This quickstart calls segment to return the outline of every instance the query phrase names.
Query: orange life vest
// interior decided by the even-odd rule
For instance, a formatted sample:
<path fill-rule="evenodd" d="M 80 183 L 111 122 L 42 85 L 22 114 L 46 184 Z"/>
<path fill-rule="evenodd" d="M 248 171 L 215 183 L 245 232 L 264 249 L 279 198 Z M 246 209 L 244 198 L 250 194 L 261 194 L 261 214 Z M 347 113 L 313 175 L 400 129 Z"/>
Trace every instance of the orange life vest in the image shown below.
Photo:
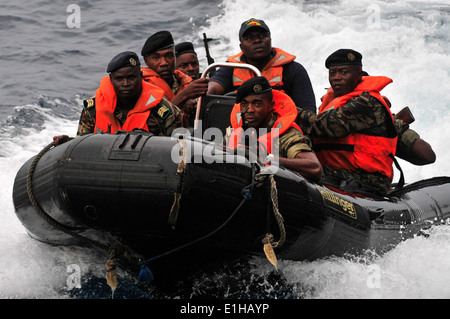
<path fill-rule="evenodd" d="M 174 70 L 174 74 L 177 79 L 180 83 L 180 87 L 176 93 L 173 92 L 172 88 L 168 85 L 166 81 L 159 76 L 157 72 L 150 68 L 146 67 L 141 67 L 141 71 L 143 72 L 143 76 L 144 80 L 157 86 L 164 90 L 165 95 L 166 99 L 170 101 L 184 89 L 192 80 L 192 78 L 179 70 Z"/>
<path fill-rule="evenodd" d="M 272 128 L 272 130 L 258 138 L 259 145 L 268 154 L 272 154 L 272 146 L 273 140 L 281 135 L 291 127 L 295 127 L 301 132 L 300 127 L 295 122 L 298 112 L 295 104 L 289 96 L 282 92 L 273 90 L 274 105 L 273 112 L 278 116 Z M 234 105 L 230 116 L 230 120 L 233 131 L 230 136 L 227 147 L 230 149 L 235 149 L 238 145 L 242 138 L 243 132 L 241 117 L 240 103 Z"/>
<path fill-rule="evenodd" d="M 314 138 L 313 143 L 315 147 L 317 156 L 324 167 L 342 168 L 354 171 L 361 170 L 370 173 L 378 173 L 388 177 L 391 181 L 393 177 L 393 156 L 395 156 L 397 140 L 397 136 L 392 138 L 386 137 L 364 135 L 360 133 L 351 133 L 346 136 L 341 138 Z M 379 76 L 368 76 L 362 78 L 363 80 L 351 93 L 335 98 L 333 90 L 330 88 L 322 100 L 322 104 L 319 108 L 319 114 L 327 111 L 333 108 L 341 107 L 346 104 L 348 100 L 361 94 L 366 91 L 382 103 L 385 107 L 390 116 L 393 125 L 394 118 L 387 104 L 379 92 L 386 86 L 392 82 L 390 78 Z"/>
<path fill-rule="evenodd" d="M 96 119 L 95 132 L 107 132 L 109 131 L 108 127 L 110 126 L 110 131 L 113 135 L 118 130 L 132 131 L 134 129 L 142 129 L 148 131 L 147 121 L 152 108 L 158 105 L 164 96 L 164 91 L 158 87 L 142 80 L 142 92 L 134 108 L 128 112 L 125 123 L 122 126 L 114 115 L 114 111 L 117 103 L 117 96 L 110 80 L 110 76 L 105 76 L 100 83 L 100 87 L 96 90 L 95 99 Z"/>
<path fill-rule="evenodd" d="M 283 65 L 291 62 L 295 60 L 296 56 L 295 56 L 277 48 L 273 48 L 276 54 L 267 64 L 261 72 L 262 76 L 266 77 L 273 88 L 281 90 L 283 89 L 282 72 L 283 74 Z M 248 69 L 238 68 L 234 68 L 233 75 L 233 86 L 235 90 L 247 80 L 254 77 L 255 75 L 253 71 Z M 227 60 L 228 62 L 237 63 L 245 63 L 241 59 L 243 52 L 239 52 L 241 53 L 228 57 Z"/>

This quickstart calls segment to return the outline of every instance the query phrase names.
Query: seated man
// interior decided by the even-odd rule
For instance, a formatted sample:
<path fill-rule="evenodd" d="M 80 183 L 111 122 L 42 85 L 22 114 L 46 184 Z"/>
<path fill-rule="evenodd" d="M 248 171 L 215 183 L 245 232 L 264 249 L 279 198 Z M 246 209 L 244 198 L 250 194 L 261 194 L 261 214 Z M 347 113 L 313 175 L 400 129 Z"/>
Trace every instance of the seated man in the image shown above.
<path fill-rule="evenodd" d="M 273 89 L 281 90 L 289 96 L 298 107 L 316 112 L 316 102 L 309 76 L 305 68 L 299 63 L 295 61 L 295 56 L 278 48 L 272 47 L 271 36 L 269 28 L 263 20 L 254 19 L 250 19 L 243 22 L 240 27 L 239 36 L 241 53 L 228 57 L 227 62 L 238 63 L 246 63 L 254 66 L 260 70 L 262 75 L 268 79 Z M 222 67 L 218 69 L 212 77 L 209 83 L 208 94 L 222 95 L 237 90 L 242 83 L 255 75 L 253 71 L 241 68 Z"/>
<path fill-rule="evenodd" d="M 106 67 L 109 74 L 102 79 L 94 97 L 84 101 L 84 107 L 80 119 L 77 136 L 93 133 L 114 133 L 119 130 L 131 131 L 137 129 L 148 131 L 156 135 L 170 136 L 173 130 L 182 125 L 182 114 L 178 107 L 174 105 L 164 98 L 164 91 L 158 87 L 144 81 L 142 75 L 138 56 L 134 52 L 126 51 L 115 56 Z"/>
<path fill-rule="evenodd" d="M 405 124 L 395 120 L 386 98 L 379 93 L 384 87 L 392 82 L 390 78 L 379 76 L 363 76 L 362 65 L 362 54 L 350 49 L 339 49 L 326 59 L 325 65 L 329 70 L 329 80 L 331 87 L 323 98 L 318 115 L 306 110 L 299 110 L 300 124 L 304 132 L 313 139 L 314 148 L 323 167 L 324 172 L 323 183 L 332 188 L 345 192 L 359 193 L 364 195 L 373 194 L 384 196 L 389 191 L 393 176 L 393 161 L 397 151 L 398 134 L 396 130 Z M 420 141 L 418 146 L 423 145 Z"/>
<path fill-rule="evenodd" d="M 183 42 L 175 45 L 176 65 L 176 69 L 186 74 L 195 80 L 200 78 L 200 74 L 199 61 L 197 55 L 191 42 Z"/>
<path fill-rule="evenodd" d="M 203 78 L 194 80 L 189 76 L 180 71 L 175 69 L 175 59 L 174 42 L 170 31 L 159 31 L 148 38 L 143 47 L 141 53 L 147 66 L 142 68 L 144 79 L 163 89 L 167 99 L 180 108 L 187 117 L 193 117 L 195 104 L 190 101 L 206 94 L 208 87 L 209 79 Z"/>
<path fill-rule="evenodd" d="M 267 154 L 272 154 L 279 157 L 279 161 L 283 166 L 296 172 L 309 179 L 316 181 L 320 180 L 322 173 L 322 168 L 316 156 L 312 150 L 310 140 L 302 134 L 301 130 L 295 122 L 297 114 L 297 110 L 295 105 L 290 97 L 283 93 L 272 89 L 267 79 L 261 75 L 250 79 L 243 83 L 237 91 L 236 102 L 231 114 L 232 132 L 228 132 L 225 137 L 226 147 L 230 149 L 235 149 L 239 144 L 243 144 L 242 139 L 244 133 L 243 129 L 249 128 L 253 128 L 258 140 L 259 145 L 258 149 L 264 149 Z M 272 145 L 275 138 L 279 140 L 278 145 Z"/>

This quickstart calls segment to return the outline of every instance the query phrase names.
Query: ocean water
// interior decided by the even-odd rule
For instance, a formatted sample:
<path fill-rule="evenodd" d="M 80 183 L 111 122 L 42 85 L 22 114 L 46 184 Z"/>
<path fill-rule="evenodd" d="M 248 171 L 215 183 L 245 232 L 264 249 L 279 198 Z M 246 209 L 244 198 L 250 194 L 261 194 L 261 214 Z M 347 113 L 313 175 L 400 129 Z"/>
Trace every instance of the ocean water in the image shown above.
<path fill-rule="evenodd" d="M 450 175 L 450 151 L 448 145 L 450 110 L 450 6 L 447 0 L 357 1 L 232 0 L 148 1 L 99 1 L 87 0 L 76 2 L 42 0 L 30 2 L 21 0 L 0 5 L 0 73 L 2 77 L 0 84 L 0 176 L 2 183 L 0 194 L 0 298 L 27 299 L 112 298 L 111 292 L 104 279 L 105 256 L 93 250 L 77 247 L 55 247 L 38 242 L 29 237 L 15 215 L 12 200 L 12 188 L 16 173 L 22 164 L 52 141 L 52 136 L 62 134 L 75 136 L 83 98 L 93 95 L 110 59 L 119 52 L 129 50 L 139 53 L 147 37 L 157 31 L 165 29 L 171 31 L 176 42 L 193 41 L 200 59 L 201 67 L 206 68 L 206 59 L 202 41 L 203 32 L 215 39 L 210 45 L 210 53 L 217 62 L 225 61 L 227 56 L 239 50 L 238 32 L 241 22 L 252 17 L 264 19 L 271 29 L 273 45 L 296 55 L 310 75 L 318 106 L 328 84 L 324 61 L 330 53 L 340 48 L 352 48 L 362 53 L 364 68 L 369 74 L 390 76 L 394 82 L 382 92 L 391 100 L 393 113 L 408 105 L 417 120 L 410 126 L 435 148 L 437 162 L 427 166 L 415 166 L 400 160 L 408 183 L 431 177 Z M 275 280 L 270 266 L 265 260 L 256 258 L 199 276 L 189 288 L 188 297 L 240 298 L 375 299 L 450 298 L 450 224 L 430 228 L 428 237 L 420 236 L 405 241 L 381 257 L 370 252 L 360 256 L 334 257 L 308 262 L 279 261 L 283 280 Z M 119 284 L 113 298 L 155 298 L 160 296 L 138 290 L 124 272 L 119 272 Z M 70 277 L 76 270 L 82 275 L 79 287 Z"/>

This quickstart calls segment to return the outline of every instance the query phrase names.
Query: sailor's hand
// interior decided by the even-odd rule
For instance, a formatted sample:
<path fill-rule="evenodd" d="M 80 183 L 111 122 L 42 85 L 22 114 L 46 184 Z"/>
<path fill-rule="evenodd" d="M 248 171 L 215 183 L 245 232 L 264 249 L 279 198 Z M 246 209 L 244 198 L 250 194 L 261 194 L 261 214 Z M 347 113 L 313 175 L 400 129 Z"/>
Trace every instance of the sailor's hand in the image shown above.
<path fill-rule="evenodd" d="M 71 138 L 69 136 L 65 135 L 57 135 L 59 136 L 54 136 L 53 138 L 53 142 L 55 146 L 61 145 L 62 144 L 70 140 Z"/>
<path fill-rule="evenodd" d="M 186 94 L 189 99 L 194 99 L 207 93 L 208 87 L 209 79 L 205 78 L 199 78 L 201 79 L 194 80 L 182 91 Z"/>
<path fill-rule="evenodd" d="M 191 99 L 187 101 L 186 102 L 182 108 L 183 112 L 184 112 L 185 116 L 190 117 L 195 115 L 196 108 L 197 104 L 197 100 L 195 99 Z"/>

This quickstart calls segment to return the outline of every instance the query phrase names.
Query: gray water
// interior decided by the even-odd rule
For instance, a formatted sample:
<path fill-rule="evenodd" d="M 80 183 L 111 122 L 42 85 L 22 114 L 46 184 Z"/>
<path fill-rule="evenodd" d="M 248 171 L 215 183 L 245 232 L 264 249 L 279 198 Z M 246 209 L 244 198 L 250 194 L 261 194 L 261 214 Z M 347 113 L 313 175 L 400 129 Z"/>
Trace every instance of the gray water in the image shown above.
<path fill-rule="evenodd" d="M 206 68 L 206 59 L 202 41 L 203 32 L 217 40 L 210 43 L 210 52 L 217 62 L 224 62 L 227 56 L 239 52 L 238 32 L 241 22 L 252 17 L 264 19 L 271 29 L 273 45 L 296 55 L 309 73 L 318 105 L 328 83 L 324 61 L 331 52 L 343 47 L 350 47 L 362 53 L 364 67 L 370 74 L 390 76 L 395 82 L 383 91 L 393 104 L 393 113 L 408 105 L 417 119 L 411 127 L 433 146 L 438 158 L 433 165 L 418 167 L 401 161 L 407 183 L 435 176 L 450 176 L 450 151 L 448 147 L 450 112 L 450 7 L 448 1 L 335 1 L 249 0 L 167 1 L 80 1 L 75 3 L 45 0 L 0 2 L 0 123 L 0 223 L 0 298 L 111 298 L 111 292 L 104 279 L 105 256 L 89 249 L 76 247 L 54 247 L 32 240 L 15 216 L 11 197 L 14 178 L 20 166 L 49 143 L 55 134 L 75 135 L 83 98 L 93 95 L 106 71 L 106 65 L 115 54 L 124 50 L 140 51 L 147 37 L 155 32 L 165 29 L 171 31 L 176 42 L 193 41 L 200 58 L 201 68 Z M 377 256 L 370 252 L 361 256 L 335 257 L 308 262 L 278 261 L 285 281 L 274 283 L 271 273 L 272 269 L 266 260 L 258 258 L 226 267 L 200 277 L 179 296 L 221 298 L 315 298 L 374 298 L 379 299 L 402 298 L 450 298 L 450 225 L 432 227 L 428 239 L 421 236 L 407 240 L 385 255 Z M 153 298 L 158 295 L 142 293 L 122 271 L 114 298 Z M 74 264 L 82 273 L 80 288 L 70 285 L 70 270 Z M 80 8 L 80 24 L 77 28 L 73 10 L 66 11 L 72 3 Z M 367 280 L 376 269 L 380 279 L 379 285 L 370 285 Z"/>
<path fill-rule="evenodd" d="M 135 51 L 140 55 L 140 51 L 148 36 L 163 29 L 169 30 L 173 35 L 175 41 L 180 42 L 188 38 L 193 38 L 197 25 L 205 25 L 208 15 L 218 15 L 220 0 L 204 1 L 199 0 L 189 1 L 140 1 L 128 2 L 116 1 L 83 1 L 71 3 L 67 1 L 17 1 L 0 4 L 0 31 L 1 47 L 0 64 L 2 105 L 21 105 L 35 101 L 36 97 L 43 94 L 55 97 L 70 97 L 76 94 L 91 94 L 98 86 L 99 78 L 105 74 L 107 62 L 118 52 L 129 50 Z M 201 39 L 196 39 L 196 44 L 201 45 Z M 79 21 L 74 17 L 79 12 Z M 70 7 L 72 3 L 79 7 Z"/>

